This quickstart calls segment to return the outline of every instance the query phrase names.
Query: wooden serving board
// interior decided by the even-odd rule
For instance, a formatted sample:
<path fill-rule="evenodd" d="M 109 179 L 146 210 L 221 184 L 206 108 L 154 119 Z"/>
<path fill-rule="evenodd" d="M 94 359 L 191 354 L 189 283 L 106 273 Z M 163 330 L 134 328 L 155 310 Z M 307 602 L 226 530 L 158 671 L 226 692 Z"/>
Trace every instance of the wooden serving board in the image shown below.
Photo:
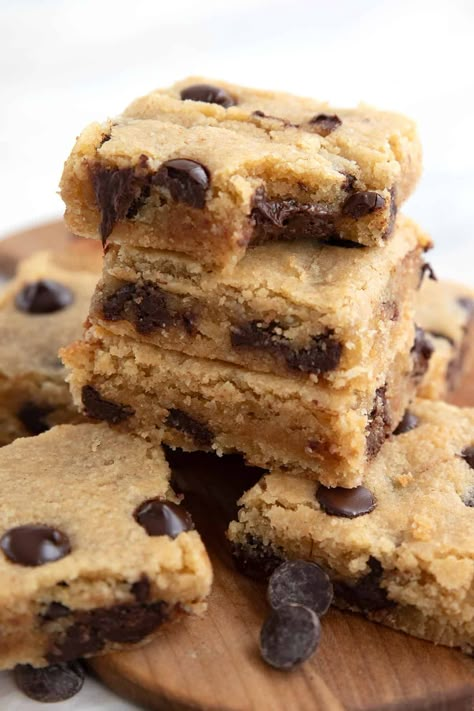
<path fill-rule="evenodd" d="M 323 620 L 323 638 L 318 653 L 298 670 L 288 673 L 272 670 L 261 661 L 258 651 L 259 629 L 268 611 L 265 599 L 265 586 L 249 580 L 235 572 L 224 537 L 227 522 L 236 510 L 235 503 L 241 492 L 255 481 L 256 474 L 234 457 L 219 458 L 208 455 L 172 455 L 171 460 L 177 485 L 185 495 L 185 501 L 207 546 L 214 566 L 215 580 L 207 614 L 202 619 L 192 618 L 164 628 L 152 644 L 135 651 L 101 657 L 89 663 L 95 674 L 114 690 L 146 708 L 173 711 L 445 711 L 474 711 L 474 660 L 456 651 L 430 644 L 366 621 L 357 615 L 331 610 Z M 0 242 L 0 264 L 10 272 L 18 258 L 40 248 L 73 244 L 60 223 L 53 223 Z M 457 404 L 474 405 L 474 378 L 469 376 L 453 399 Z"/>

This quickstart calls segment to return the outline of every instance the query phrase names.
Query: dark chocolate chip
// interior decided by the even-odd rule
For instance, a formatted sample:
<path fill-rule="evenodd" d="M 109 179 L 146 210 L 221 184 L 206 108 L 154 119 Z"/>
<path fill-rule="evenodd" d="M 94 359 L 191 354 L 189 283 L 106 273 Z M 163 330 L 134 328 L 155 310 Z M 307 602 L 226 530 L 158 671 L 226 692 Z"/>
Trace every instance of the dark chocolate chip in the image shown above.
<path fill-rule="evenodd" d="M 269 546 L 265 545 L 262 541 L 248 535 L 244 545 L 236 544 L 232 544 L 232 554 L 235 566 L 239 572 L 248 577 L 257 580 L 267 580 L 274 570 L 280 566 L 285 558 Z"/>
<path fill-rule="evenodd" d="M 52 601 L 48 606 L 41 616 L 42 620 L 45 622 L 53 621 L 60 618 L 64 617 L 70 614 L 70 608 L 57 601 Z"/>
<path fill-rule="evenodd" d="M 425 275 L 427 275 L 430 280 L 438 281 L 435 273 L 433 269 L 429 263 L 425 262 L 422 266 L 421 269 L 419 287 L 422 284 L 424 279 Z"/>
<path fill-rule="evenodd" d="M 269 603 L 273 609 L 290 604 L 302 605 L 312 610 L 319 616 L 324 615 L 330 607 L 333 597 L 333 588 L 327 573 L 315 563 L 299 560 L 285 562 L 274 571 L 269 580 L 267 595 Z"/>
<path fill-rule="evenodd" d="M 363 486 L 359 486 L 351 489 L 339 487 L 331 488 L 319 485 L 316 494 L 316 498 L 323 510 L 329 515 L 350 518 L 355 518 L 359 516 L 368 514 L 374 510 L 376 506 L 376 499 L 370 490 Z"/>
<path fill-rule="evenodd" d="M 327 136 L 340 126 L 342 123 L 341 119 L 336 115 L 329 115 L 321 113 L 317 115 L 310 119 L 309 123 L 313 129 L 314 128 L 317 133 L 323 137 Z"/>
<path fill-rule="evenodd" d="M 155 498 L 143 502 L 136 510 L 134 514 L 135 520 L 144 528 L 148 535 L 153 536 L 158 536 L 167 535 L 174 539 L 181 533 L 192 530 L 194 526 L 191 516 L 183 507 L 173 502 Z"/>
<path fill-rule="evenodd" d="M 318 617 L 311 609 L 298 605 L 285 605 L 272 612 L 263 625 L 260 636 L 260 649 L 263 659 L 271 666 L 281 670 L 289 670 L 307 660 L 316 650 L 320 640 L 321 628 Z"/>
<path fill-rule="evenodd" d="M 81 397 L 85 412 L 89 418 L 103 420 L 113 424 L 117 424 L 134 415 L 134 411 L 130 406 L 118 404 L 103 398 L 97 390 L 90 385 L 86 385 L 82 389 Z"/>
<path fill-rule="evenodd" d="M 395 603 L 388 599 L 387 592 L 380 584 L 383 574 L 383 567 L 377 559 L 370 557 L 368 561 L 370 572 L 354 584 L 345 583 L 341 581 L 334 582 L 334 591 L 336 601 L 343 601 L 352 608 L 365 612 L 372 612 L 393 607 Z"/>
<path fill-rule="evenodd" d="M 143 574 L 138 581 L 132 584 L 131 589 L 131 594 L 135 597 L 136 601 L 140 603 L 147 603 L 150 597 L 151 587 L 150 581 L 147 575 Z"/>
<path fill-rule="evenodd" d="M 60 632 L 52 642 L 46 657 L 49 662 L 68 662 L 83 656 L 94 654 L 102 650 L 107 642 L 122 644 L 138 642 L 147 637 L 168 618 L 167 607 L 163 602 L 148 604 L 117 605 L 112 607 L 78 612 L 74 613 L 74 622 L 64 631 Z"/>
<path fill-rule="evenodd" d="M 56 312 L 65 308 L 71 304 L 74 300 L 73 292 L 67 287 L 57 282 L 47 279 L 42 279 L 35 282 L 26 284 L 16 295 L 15 300 L 15 304 L 18 309 L 26 313 L 33 314 L 47 314 Z"/>
<path fill-rule="evenodd" d="M 342 207 L 342 214 L 356 219 L 372 213 L 385 207 L 385 198 L 376 192 L 370 191 L 364 191 L 362 192 L 357 192 L 349 196 L 345 201 Z"/>
<path fill-rule="evenodd" d="M 392 427 L 390 414 L 388 408 L 386 394 L 386 386 L 382 386 L 376 390 L 373 407 L 368 417 L 368 422 L 366 430 L 366 450 L 368 458 L 373 458 L 380 450 L 387 437 L 391 434 Z"/>
<path fill-rule="evenodd" d="M 354 186 L 357 180 L 356 176 L 346 173 L 341 173 L 345 176 L 345 180 L 341 187 L 345 192 L 352 193 L 354 190 Z"/>
<path fill-rule="evenodd" d="M 192 207 L 201 209 L 205 207 L 206 193 L 210 185 L 210 176 L 209 172 L 205 166 L 193 160 L 179 158 L 164 162 L 160 167 L 153 179 L 153 183 L 169 190 L 172 199 L 178 202 L 184 202 Z"/>
<path fill-rule="evenodd" d="M 84 681 L 84 670 L 78 662 L 69 664 L 55 664 L 41 668 L 34 668 L 29 665 L 17 665 L 14 670 L 14 676 L 17 687 L 28 697 L 36 701 L 46 703 L 54 703 L 64 701 L 76 695 L 82 688 Z"/>
<path fill-rule="evenodd" d="M 29 434 L 34 435 L 40 434 L 50 429 L 50 426 L 45 417 L 53 411 L 52 406 L 38 405 L 32 402 L 26 402 L 17 413 L 17 417 L 18 419 Z"/>
<path fill-rule="evenodd" d="M 199 101 L 207 103 L 215 103 L 225 108 L 229 108 L 237 103 L 233 97 L 224 89 L 210 84 L 195 84 L 183 89 L 180 94 L 182 100 L 186 100 Z"/>
<path fill-rule="evenodd" d="M 418 427 L 419 423 L 419 418 L 414 414 L 408 410 L 406 410 L 403 417 L 401 421 L 395 430 L 393 434 L 397 436 L 408 432 Z"/>
<path fill-rule="evenodd" d="M 323 239 L 331 236 L 335 229 L 335 213 L 325 205 L 314 203 L 301 203 L 293 198 L 278 198 L 272 199 L 267 196 L 264 188 L 260 187 L 255 192 L 252 203 L 251 217 L 257 233 L 254 242 L 264 241 L 274 238 L 304 238 Z"/>
<path fill-rule="evenodd" d="M 413 363 L 412 377 L 415 384 L 420 383 L 427 371 L 430 359 L 434 351 L 434 348 L 432 344 L 428 339 L 424 330 L 420 327 L 416 326 L 415 333 L 415 340 L 411 352 Z"/>
<path fill-rule="evenodd" d="M 214 434 L 208 427 L 180 409 L 175 408 L 171 408 L 166 419 L 166 425 L 183 433 L 189 436 L 199 445 L 205 447 L 210 447 L 214 438 Z"/>
<path fill-rule="evenodd" d="M 461 451 L 461 456 L 473 470 L 474 468 L 474 446 L 469 446 L 465 448 Z"/>
<path fill-rule="evenodd" d="M 44 525 L 30 524 L 13 528 L 6 532 L 0 540 L 0 546 L 6 556 L 10 561 L 25 566 L 38 566 L 61 559 L 71 552 L 69 538 L 60 530 Z"/>

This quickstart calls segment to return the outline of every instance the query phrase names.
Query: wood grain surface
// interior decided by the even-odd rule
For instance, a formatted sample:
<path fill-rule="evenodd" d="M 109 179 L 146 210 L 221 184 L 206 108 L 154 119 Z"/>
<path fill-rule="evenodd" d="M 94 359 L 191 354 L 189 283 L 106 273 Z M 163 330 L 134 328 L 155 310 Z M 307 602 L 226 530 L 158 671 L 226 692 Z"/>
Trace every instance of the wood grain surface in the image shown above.
<path fill-rule="evenodd" d="M 150 645 L 134 651 L 97 658 L 89 664 L 95 674 L 114 690 L 146 708 L 175 711 L 474 711 L 474 660 L 456 651 L 436 646 L 366 621 L 357 615 L 331 610 L 322 622 L 323 638 L 318 653 L 298 670 L 288 673 L 272 670 L 261 661 L 258 651 L 259 629 L 268 611 L 264 586 L 244 578 L 234 570 L 224 536 L 227 521 L 235 514 L 237 497 L 256 480 L 258 473 L 246 467 L 235 457 L 216 458 L 210 455 L 170 455 L 176 487 L 180 489 L 208 548 L 214 566 L 215 580 L 207 614 L 201 619 L 191 618 L 164 628 Z M 0 263 L 11 273 L 18 258 L 45 247 L 61 248 L 75 243 L 59 223 L 53 223 L 0 242 Z M 453 399 L 458 405 L 474 405 L 474 379 L 469 373 Z"/>

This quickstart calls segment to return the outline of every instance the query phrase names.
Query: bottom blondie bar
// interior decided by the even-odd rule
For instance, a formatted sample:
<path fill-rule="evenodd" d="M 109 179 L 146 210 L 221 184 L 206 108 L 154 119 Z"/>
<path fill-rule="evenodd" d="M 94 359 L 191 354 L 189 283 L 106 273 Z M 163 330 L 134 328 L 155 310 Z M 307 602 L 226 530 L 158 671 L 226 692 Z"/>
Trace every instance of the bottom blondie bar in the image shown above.
<path fill-rule="evenodd" d="M 231 523 L 228 534 L 241 568 L 252 574 L 267 575 L 285 558 L 315 561 L 325 568 L 333 579 L 336 603 L 341 607 L 361 612 L 370 619 L 437 643 L 458 647 L 469 653 L 474 651 L 474 409 L 461 409 L 442 403 L 418 399 L 405 418 L 399 434 L 386 443 L 369 470 L 363 486 L 352 490 L 325 488 L 307 480 L 275 474 L 265 477 L 242 497 L 238 520 Z"/>

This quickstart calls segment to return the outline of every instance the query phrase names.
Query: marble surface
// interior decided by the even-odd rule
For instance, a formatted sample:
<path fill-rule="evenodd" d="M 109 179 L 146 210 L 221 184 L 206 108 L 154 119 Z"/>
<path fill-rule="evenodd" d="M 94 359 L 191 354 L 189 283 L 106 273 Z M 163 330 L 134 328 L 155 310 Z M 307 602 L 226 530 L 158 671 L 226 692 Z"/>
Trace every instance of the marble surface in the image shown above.
<path fill-rule="evenodd" d="M 17 0 L 0 0 L 0 94 L 2 101 L 0 116 L 1 193 L 0 236 L 62 215 L 62 204 L 56 193 L 63 162 L 77 134 L 88 122 L 118 113 L 133 97 L 187 75 L 195 74 L 311 95 L 342 105 L 365 102 L 407 113 L 418 120 L 425 148 L 425 172 L 419 188 L 405 209 L 434 236 L 437 247 L 431 259 L 438 274 L 474 283 L 474 243 L 472 227 L 474 216 L 474 185 L 472 127 L 474 123 L 474 74 L 467 68 L 474 65 L 474 4 L 468 0 L 400 0 L 396 3 L 383 0 L 339 0 L 334 4 L 323 0 L 239 0 L 174 0 L 173 4 L 152 0 Z M 129 707 L 90 679 L 80 696 L 54 708 L 66 710 L 95 709 L 120 711 Z M 0 709 L 10 711 L 38 708 L 15 692 L 8 674 L 0 675 Z"/>

